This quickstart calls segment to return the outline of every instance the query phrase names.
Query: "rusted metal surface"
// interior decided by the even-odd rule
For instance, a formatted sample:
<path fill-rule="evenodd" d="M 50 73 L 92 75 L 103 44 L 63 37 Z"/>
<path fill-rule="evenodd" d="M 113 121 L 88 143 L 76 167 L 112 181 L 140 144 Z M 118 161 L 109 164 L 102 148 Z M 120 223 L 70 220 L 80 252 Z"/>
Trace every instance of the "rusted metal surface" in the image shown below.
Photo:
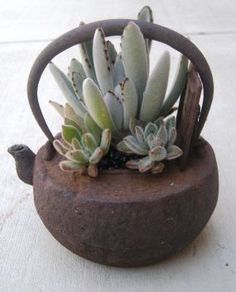
<path fill-rule="evenodd" d="M 186 167 L 188 158 L 190 151 L 191 145 L 195 146 L 194 145 L 196 141 L 196 133 L 197 129 L 196 129 L 198 121 L 199 115 L 199 104 L 202 88 L 202 84 L 197 72 L 191 63 L 188 74 L 187 78 L 187 82 L 185 90 L 181 98 L 177 118 L 177 132 L 178 134 L 176 143 L 183 151 L 183 155 L 179 159 L 181 169 L 184 169 Z"/>
<path fill-rule="evenodd" d="M 54 138 L 47 125 L 41 111 L 38 100 L 38 85 L 42 74 L 48 63 L 57 55 L 67 49 L 75 45 L 93 38 L 96 28 L 102 27 L 106 36 L 121 35 L 124 28 L 131 19 L 116 19 L 114 20 L 107 20 L 95 22 L 78 27 L 62 35 L 48 45 L 41 53 L 36 60 L 31 70 L 28 82 L 28 98 L 33 113 L 40 127 L 50 141 L 53 141 Z M 157 41 L 162 42 L 168 45 L 187 56 L 194 65 L 200 76 L 202 81 L 204 94 L 203 103 L 199 121 L 197 125 L 197 137 L 199 136 L 209 112 L 213 96 L 213 80 L 210 68 L 205 58 L 197 47 L 189 40 L 180 34 L 163 26 L 142 21 L 132 20 L 138 24 L 145 37 Z"/>
<path fill-rule="evenodd" d="M 145 265 L 154 263 L 181 250 L 199 234 L 208 221 L 216 205 L 218 194 L 218 172 L 214 153 L 210 145 L 206 142 L 201 144 L 190 156 L 188 166 L 185 171 L 180 172 L 177 166 L 173 163 L 169 164 L 166 170 L 162 175 L 142 174 L 134 171 L 124 170 L 108 171 L 100 174 L 98 178 L 94 179 L 87 176 L 80 176 L 60 171 L 58 164 L 61 158 L 57 153 L 51 161 L 44 161 L 45 147 L 41 148 L 36 157 L 34 175 L 34 199 L 37 210 L 44 224 L 55 238 L 63 245 L 78 255 L 103 264 L 128 267 Z"/>

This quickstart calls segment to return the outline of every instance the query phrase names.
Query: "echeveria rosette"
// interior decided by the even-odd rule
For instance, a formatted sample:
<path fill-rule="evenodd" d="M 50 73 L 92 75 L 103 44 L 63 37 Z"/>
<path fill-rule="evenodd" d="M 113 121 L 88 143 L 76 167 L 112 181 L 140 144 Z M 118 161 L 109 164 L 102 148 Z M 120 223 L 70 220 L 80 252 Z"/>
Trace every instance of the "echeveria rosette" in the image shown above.
<path fill-rule="evenodd" d="M 149 122 L 144 129 L 137 125 L 131 128 L 132 135 L 126 136 L 121 142 L 116 145 L 118 150 L 127 154 L 137 154 L 141 158 L 133 160 L 129 160 L 126 164 L 127 167 L 133 169 L 138 169 L 141 173 L 149 171 L 153 173 L 159 173 L 163 171 L 164 167 L 163 160 L 172 160 L 180 157 L 183 153 L 181 149 L 178 146 L 174 145 L 176 138 L 175 116 L 173 116 L 165 120 L 161 117 L 154 122 Z"/>

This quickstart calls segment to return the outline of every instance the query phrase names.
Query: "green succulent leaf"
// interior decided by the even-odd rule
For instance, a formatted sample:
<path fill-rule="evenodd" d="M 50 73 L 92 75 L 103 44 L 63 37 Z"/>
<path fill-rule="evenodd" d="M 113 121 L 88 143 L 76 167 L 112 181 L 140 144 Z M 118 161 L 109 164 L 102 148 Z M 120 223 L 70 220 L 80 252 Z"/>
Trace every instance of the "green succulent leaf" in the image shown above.
<path fill-rule="evenodd" d="M 84 70 L 83 66 L 77 59 L 73 58 L 72 59 L 69 66 L 68 70 L 68 74 L 70 78 L 72 78 L 72 74 L 75 73 L 76 73 L 82 78 L 80 79 L 84 79 L 86 78 L 86 74 Z"/>
<path fill-rule="evenodd" d="M 71 108 L 70 104 L 66 103 L 64 108 L 64 112 L 65 122 L 67 121 L 68 123 L 73 125 L 74 122 L 74 127 L 81 129 L 82 132 L 85 132 L 86 129 L 85 128 L 83 119 L 78 115 L 76 113 L 72 107 Z M 73 122 L 72 124 L 70 121 L 74 121 Z M 86 112 L 85 116 L 87 114 Z"/>
<path fill-rule="evenodd" d="M 172 127 L 168 132 L 168 145 L 173 145 L 175 143 L 177 136 L 177 132 L 175 127 Z"/>
<path fill-rule="evenodd" d="M 188 59 L 183 55 L 182 54 L 180 61 L 178 69 L 176 75 L 175 80 L 173 84 L 172 88 L 167 96 L 161 109 L 160 115 L 165 116 L 168 114 L 181 94 L 183 90 L 186 83 L 187 78 L 188 66 Z"/>
<path fill-rule="evenodd" d="M 146 21 L 152 23 L 153 23 L 153 14 L 151 8 L 148 6 L 144 6 L 138 14 L 138 19 L 141 20 Z M 147 50 L 149 53 L 151 45 L 151 40 L 147 39 L 145 39 Z"/>
<path fill-rule="evenodd" d="M 150 122 L 146 125 L 144 132 L 145 134 L 145 138 L 146 138 L 151 134 L 156 135 L 158 131 L 158 128 L 154 123 Z"/>
<path fill-rule="evenodd" d="M 49 103 L 49 104 L 53 106 L 53 107 L 60 115 L 60 116 L 64 118 L 64 109 L 63 105 L 60 104 L 54 101 L 50 100 Z"/>
<path fill-rule="evenodd" d="M 55 80 L 66 98 L 71 106 L 72 106 L 77 114 L 82 117 L 86 113 L 86 109 L 83 104 L 78 98 L 75 94 L 73 87 L 70 81 L 66 75 L 55 65 L 52 63 L 50 63 L 49 66 L 51 72 L 54 77 Z"/>
<path fill-rule="evenodd" d="M 114 65 L 117 57 L 117 53 L 115 48 L 112 42 L 108 40 L 107 42 L 106 40 L 106 46 L 108 53 L 110 62 L 111 70 L 112 71 L 113 71 Z"/>
<path fill-rule="evenodd" d="M 107 91 L 112 90 L 113 88 L 113 82 L 111 70 L 110 58 L 104 33 L 102 29 L 103 28 L 97 28 L 95 32 L 93 40 L 93 57 L 95 70 L 98 83 L 103 95 L 107 93 Z"/>
<path fill-rule="evenodd" d="M 67 155 L 65 155 L 67 159 L 72 161 L 75 162 L 76 162 L 82 165 L 86 165 L 87 162 L 88 164 L 89 159 L 87 155 L 86 156 L 85 152 L 79 149 L 71 151 L 70 151 L 65 154 Z"/>
<path fill-rule="evenodd" d="M 164 160 L 167 156 L 167 152 L 165 148 L 160 146 L 156 146 L 156 147 L 151 149 L 149 152 L 149 156 L 152 161 L 160 161 Z"/>
<path fill-rule="evenodd" d="M 139 167 L 139 171 L 142 173 L 143 173 L 150 170 L 154 165 L 154 162 L 149 158 L 151 157 L 147 156 L 139 160 L 138 167 Z"/>
<path fill-rule="evenodd" d="M 148 58 L 145 41 L 142 33 L 137 25 L 133 22 L 129 22 L 129 23 L 124 29 L 121 41 L 121 49 L 122 57 L 126 75 L 132 80 L 135 85 L 139 99 L 139 104 L 141 104 L 143 94 L 146 84 L 148 76 L 149 68 L 148 62 Z"/>
<path fill-rule="evenodd" d="M 165 126 L 163 125 L 161 125 L 157 133 L 157 137 L 162 141 L 163 141 L 164 145 L 166 145 L 168 141 L 168 133 Z"/>
<path fill-rule="evenodd" d="M 67 125 L 62 125 L 62 136 L 64 140 L 65 141 L 70 144 L 71 144 L 73 138 L 77 138 L 80 142 L 82 133 L 78 128 L 73 127 L 75 126 Z"/>
<path fill-rule="evenodd" d="M 59 164 L 60 167 L 62 171 L 69 172 L 78 172 L 82 174 L 85 170 L 85 169 L 84 165 L 82 165 L 78 163 L 72 161 L 64 160 L 66 161 L 61 161 Z"/>
<path fill-rule="evenodd" d="M 167 149 L 167 158 L 165 159 L 170 160 L 171 160 L 175 159 L 179 157 L 183 154 L 183 152 L 178 146 L 174 145 L 170 145 Z"/>
<path fill-rule="evenodd" d="M 100 142 L 100 140 L 101 130 L 96 123 L 91 117 L 88 113 L 86 115 L 85 113 L 84 121 L 85 127 L 87 131 L 91 133 L 94 137 L 98 145 Z"/>
<path fill-rule="evenodd" d="M 113 82 L 115 88 L 125 77 L 125 73 L 123 64 L 122 59 L 121 53 L 119 53 L 116 58 L 115 63 L 113 69 Z"/>
<path fill-rule="evenodd" d="M 94 151 L 89 160 L 90 164 L 95 164 L 99 163 L 99 162 L 102 158 L 104 154 L 101 148 L 99 147 L 97 147 Z"/>
<path fill-rule="evenodd" d="M 53 145 L 56 150 L 60 155 L 65 156 L 65 155 L 69 150 L 69 148 L 64 145 L 60 140 L 56 139 L 53 141 Z"/>
<path fill-rule="evenodd" d="M 102 133 L 101 141 L 100 144 L 100 148 L 102 149 L 104 156 L 108 153 L 110 147 L 112 135 L 111 137 L 111 130 L 109 129 L 104 129 Z"/>
<path fill-rule="evenodd" d="M 96 164 L 90 164 L 88 167 L 87 172 L 88 170 L 88 174 L 90 177 L 94 177 L 94 178 L 98 176 L 98 169 Z"/>
<path fill-rule="evenodd" d="M 116 146 L 117 150 L 124 153 L 128 154 L 132 154 L 134 152 L 128 147 L 127 147 L 124 141 L 119 142 Z"/>
<path fill-rule="evenodd" d="M 87 149 L 90 153 L 93 153 L 94 151 L 98 146 L 97 142 L 93 135 L 90 133 L 86 133 L 82 135 L 82 139 L 81 140 L 83 147 Z"/>
<path fill-rule="evenodd" d="M 111 116 L 113 121 L 118 129 L 122 129 L 123 113 L 123 108 L 122 103 L 120 99 L 116 94 L 111 91 L 110 91 L 104 96 L 104 100 Z"/>
<path fill-rule="evenodd" d="M 98 87 L 97 86 L 91 79 L 87 78 L 83 83 L 84 101 L 88 109 L 88 111 L 93 120 L 96 122 L 99 127 L 103 129 L 108 128 L 110 128 L 112 131 L 117 132 L 117 130 L 111 118 L 110 114 L 106 105 L 104 101 L 101 93 Z"/>
<path fill-rule="evenodd" d="M 71 143 L 72 147 L 76 150 L 82 150 L 83 148 L 82 144 L 81 143 L 77 138 L 73 138 Z"/>
<path fill-rule="evenodd" d="M 147 148 L 147 144 L 145 139 L 145 135 L 143 129 L 139 126 L 135 126 L 135 134 L 136 138 L 140 145 L 142 145 L 142 147 Z"/>
<path fill-rule="evenodd" d="M 169 72 L 170 66 L 170 56 L 168 52 L 165 52 L 160 59 L 154 68 L 147 82 L 147 86 L 146 87 L 143 95 L 143 99 L 140 111 L 140 120 L 145 121 L 152 121 L 156 119 L 160 114 L 161 108 L 165 95 L 168 83 Z"/>
<path fill-rule="evenodd" d="M 136 154 L 141 155 L 146 155 L 148 152 L 148 150 L 144 148 L 141 147 L 138 142 L 136 138 L 130 135 L 128 136 L 126 136 L 123 140 L 124 143 L 129 150 Z"/>

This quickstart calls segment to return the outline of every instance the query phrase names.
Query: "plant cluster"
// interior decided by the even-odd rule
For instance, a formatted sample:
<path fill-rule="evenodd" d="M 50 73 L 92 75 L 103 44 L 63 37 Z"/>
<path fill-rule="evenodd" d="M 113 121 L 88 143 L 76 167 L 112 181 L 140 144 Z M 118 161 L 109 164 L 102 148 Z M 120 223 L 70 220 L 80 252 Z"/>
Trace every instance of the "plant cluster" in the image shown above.
<path fill-rule="evenodd" d="M 54 146 L 61 155 L 65 156 L 67 160 L 60 163 L 61 169 L 65 171 L 77 171 L 81 173 L 87 171 L 90 176 L 96 176 L 99 162 L 109 151 L 110 145 L 123 155 L 128 156 L 134 154 L 139 155 L 138 159 L 127 159 L 126 167 L 137 169 L 141 172 L 150 171 L 155 174 L 162 171 L 164 167 L 163 160 L 170 160 L 179 157 L 183 152 L 174 144 L 176 137 L 175 118 L 171 117 L 164 121 L 164 117 L 169 114 L 180 95 L 185 85 L 188 67 L 188 61 L 185 56 L 181 56 L 175 79 L 168 95 L 166 96 L 170 67 L 170 55 L 167 51 L 161 56 L 151 73 L 149 73 L 149 53 L 151 44 L 151 40 L 145 39 L 138 25 L 134 22 L 129 22 L 125 28 L 121 37 L 121 52 L 118 53 L 110 40 L 106 40 L 105 34 L 102 28 L 98 28 L 95 32 L 93 39 L 79 45 L 81 63 L 74 57 L 70 63 L 67 76 L 55 64 L 50 63 L 50 70 L 68 102 L 65 107 L 53 101 L 50 102 L 65 120 L 62 129 L 62 140 L 54 140 Z M 151 22 L 153 21 L 151 8 L 145 6 L 138 15 L 138 19 Z"/>

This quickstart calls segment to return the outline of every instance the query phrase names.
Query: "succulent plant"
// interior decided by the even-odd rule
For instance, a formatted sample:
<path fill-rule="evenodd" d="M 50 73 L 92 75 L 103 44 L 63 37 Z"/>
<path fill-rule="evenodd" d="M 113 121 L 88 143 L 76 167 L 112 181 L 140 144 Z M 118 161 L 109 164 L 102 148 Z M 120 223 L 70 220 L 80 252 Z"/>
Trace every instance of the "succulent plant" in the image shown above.
<path fill-rule="evenodd" d="M 178 146 L 174 145 L 176 138 L 175 117 L 173 116 L 164 121 L 162 117 L 154 122 L 150 122 L 146 125 L 144 129 L 140 126 L 131 126 L 132 135 L 126 136 L 117 146 L 118 150 L 127 154 L 135 154 L 140 155 L 140 159 L 131 160 L 127 161 L 126 166 L 132 169 L 137 169 L 141 172 L 151 171 L 153 173 L 159 173 L 163 171 L 164 165 L 163 160 L 172 160 L 177 158 L 183 154 L 182 150 Z"/>
<path fill-rule="evenodd" d="M 83 134 L 77 127 L 70 125 L 62 125 L 62 140 L 56 139 L 53 142 L 53 144 L 58 153 L 66 158 L 66 160 L 60 162 L 59 166 L 63 171 L 78 172 L 80 175 L 87 172 L 89 176 L 94 177 L 98 176 L 98 168 L 97 166 L 100 161 L 107 153 L 109 151 L 111 138 L 111 133 L 110 129 L 103 129 L 99 142 L 93 134 L 88 132 Z"/>

